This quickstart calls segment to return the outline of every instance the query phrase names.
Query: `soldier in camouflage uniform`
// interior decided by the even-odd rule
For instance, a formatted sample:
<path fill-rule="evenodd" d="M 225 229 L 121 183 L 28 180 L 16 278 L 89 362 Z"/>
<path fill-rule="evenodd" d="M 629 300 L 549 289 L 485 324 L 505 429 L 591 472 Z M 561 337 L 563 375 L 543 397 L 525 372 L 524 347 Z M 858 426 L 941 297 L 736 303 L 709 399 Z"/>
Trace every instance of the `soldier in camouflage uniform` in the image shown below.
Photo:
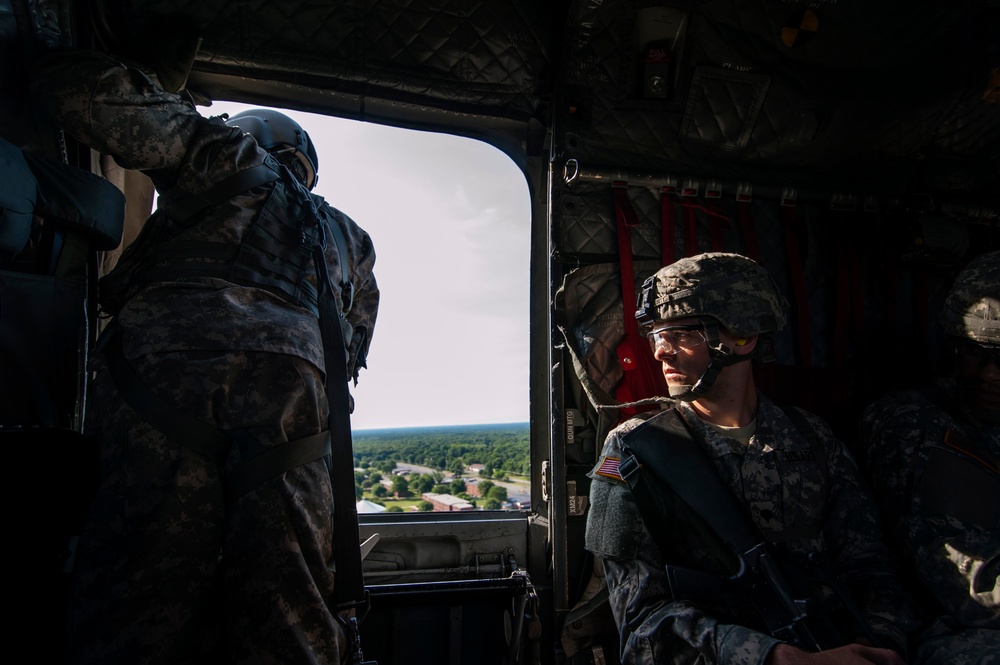
<path fill-rule="evenodd" d="M 763 536 L 780 555 L 808 569 L 830 571 L 852 590 L 874 636 L 887 649 L 854 643 L 818 653 L 806 652 L 769 635 L 758 618 L 731 609 L 722 597 L 673 597 L 665 570 L 667 564 L 703 570 L 713 568 L 723 559 L 697 517 L 684 509 L 670 516 L 671 525 L 662 527 L 671 552 L 660 551 L 649 527 L 620 471 L 623 437 L 638 427 L 658 427 L 667 412 L 627 421 L 608 434 L 600 461 L 593 471 L 585 546 L 603 560 L 612 610 L 620 632 L 622 663 L 637 665 L 677 663 L 775 664 L 793 662 L 862 663 L 900 663 L 906 639 L 899 619 L 909 608 L 885 549 L 870 495 L 862 485 L 854 461 L 822 420 L 803 411 L 793 418 L 755 389 L 750 358 L 769 359 L 772 333 L 785 325 L 785 304 L 766 271 L 750 259 L 735 254 L 707 253 L 678 261 L 647 279 L 638 316 L 663 370 L 676 411 Z"/>
<path fill-rule="evenodd" d="M 353 221 L 308 191 L 315 184 L 317 160 L 309 137 L 288 116 L 264 110 L 230 122 L 204 118 L 182 96 L 164 91 L 154 73 L 96 53 L 73 52 L 49 58 L 35 73 L 35 100 L 69 133 L 127 167 L 148 173 L 170 214 L 155 213 L 118 266 L 131 263 L 120 308 L 98 346 L 106 349 L 115 339 L 136 377 L 166 409 L 165 428 L 133 409 L 109 375 L 111 352 L 95 357 L 96 374 L 87 428 L 102 443 L 102 481 L 80 549 L 69 619 L 68 652 L 73 662 L 169 663 L 341 663 L 348 648 L 331 604 L 334 587 L 332 501 L 329 455 L 278 468 L 237 491 L 232 484 L 246 464 L 286 443 L 326 439 L 328 404 L 324 380 L 324 345 L 317 314 L 317 266 L 346 281 L 333 295 L 339 308 L 350 379 L 363 367 L 378 305 L 372 241 Z M 222 443 L 172 438 L 161 431 L 189 419 L 222 436 Z M 290 136 L 285 145 L 263 145 L 236 125 L 246 121 L 268 136 Z M 191 206 L 195 196 L 223 199 Z M 253 182 L 243 179 L 250 171 L 263 177 Z"/>
<path fill-rule="evenodd" d="M 979 256 L 961 272 L 947 297 L 940 320 L 954 347 L 956 366 L 953 373 L 916 389 L 896 391 L 871 405 L 863 415 L 861 433 L 867 468 L 894 542 L 924 593 L 919 598 L 928 617 L 938 617 L 916 648 L 917 663 L 975 663 L 1000 662 L 1000 251 Z"/>

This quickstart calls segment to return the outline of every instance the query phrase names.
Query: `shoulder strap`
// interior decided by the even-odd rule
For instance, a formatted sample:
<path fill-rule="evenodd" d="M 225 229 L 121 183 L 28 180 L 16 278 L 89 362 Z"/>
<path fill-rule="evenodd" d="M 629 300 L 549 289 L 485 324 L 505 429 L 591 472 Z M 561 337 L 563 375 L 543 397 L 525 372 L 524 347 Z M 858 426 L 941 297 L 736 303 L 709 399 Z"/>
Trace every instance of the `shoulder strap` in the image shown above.
<path fill-rule="evenodd" d="M 762 541 L 744 510 L 694 437 L 683 417 L 674 409 L 636 428 L 624 436 L 622 442 L 622 461 L 618 471 L 636 496 L 637 504 L 655 539 L 666 530 L 659 527 L 663 520 L 653 509 L 658 503 L 649 496 L 659 488 L 669 488 L 704 521 L 719 538 L 736 554 L 746 552 Z M 643 477 L 648 473 L 657 483 L 653 484 Z"/>
<path fill-rule="evenodd" d="M 346 353 L 346 346 L 335 301 L 322 247 L 313 250 L 318 279 L 320 322 L 323 343 L 327 393 L 329 404 L 328 426 L 331 437 L 331 471 L 334 506 L 333 514 L 337 581 L 334 591 L 336 603 L 341 610 L 366 604 L 360 549 L 360 541 L 353 473 L 354 468 Z"/>

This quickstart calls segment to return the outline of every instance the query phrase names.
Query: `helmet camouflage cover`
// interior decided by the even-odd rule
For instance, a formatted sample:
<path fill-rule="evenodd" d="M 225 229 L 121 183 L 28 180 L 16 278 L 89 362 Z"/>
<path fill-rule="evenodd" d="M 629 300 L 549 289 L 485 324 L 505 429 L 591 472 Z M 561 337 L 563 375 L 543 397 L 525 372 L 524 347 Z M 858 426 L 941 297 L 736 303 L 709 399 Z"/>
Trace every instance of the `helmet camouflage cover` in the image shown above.
<path fill-rule="evenodd" d="M 642 325 L 649 326 L 656 322 L 689 317 L 712 317 L 733 334 L 747 337 L 780 330 L 786 323 L 786 303 L 766 269 L 747 257 L 736 254 L 712 252 L 681 259 L 661 269 L 645 281 L 636 317 Z"/>
<path fill-rule="evenodd" d="M 945 301 L 941 318 L 943 327 L 948 334 L 969 339 L 981 344 L 1000 344 L 1000 251 L 993 251 L 982 255 L 970 262 L 957 277 Z"/>

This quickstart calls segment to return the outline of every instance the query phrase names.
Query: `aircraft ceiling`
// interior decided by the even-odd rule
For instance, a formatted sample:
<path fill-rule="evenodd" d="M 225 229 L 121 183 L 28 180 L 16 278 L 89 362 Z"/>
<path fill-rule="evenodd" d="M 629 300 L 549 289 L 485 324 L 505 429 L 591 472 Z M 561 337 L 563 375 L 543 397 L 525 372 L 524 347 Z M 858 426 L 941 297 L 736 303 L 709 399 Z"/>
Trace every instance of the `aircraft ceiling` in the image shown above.
<path fill-rule="evenodd" d="M 649 0 L 378 0 L 92 0 L 93 36 L 86 16 L 69 30 L 66 5 L 79 8 L 85 3 L 53 3 L 42 0 L 0 0 L 0 4 L 34 6 L 37 36 L 62 31 L 61 42 L 112 44 L 123 36 L 142 34 L 125 27 L 137 16 L 174 16 L 195 27 L 201 39 L 188 87 L 211 98 L 296 108 L 406 127 L 452 132 L 490 141 L 523 165 L 530 156 L 552 156 L 559 166 L 570 157 L 587 166 L 677 173 L 770 185 L 899 192 L 928 190 L 992 203 L 1000 184 L 1000 4 L 997 0 L 845 2 L 841 0 L 675 0 L 659 3 Z M 144 40 L 148 49 L 162 53 L 178 46 L 168 27 Z"/>

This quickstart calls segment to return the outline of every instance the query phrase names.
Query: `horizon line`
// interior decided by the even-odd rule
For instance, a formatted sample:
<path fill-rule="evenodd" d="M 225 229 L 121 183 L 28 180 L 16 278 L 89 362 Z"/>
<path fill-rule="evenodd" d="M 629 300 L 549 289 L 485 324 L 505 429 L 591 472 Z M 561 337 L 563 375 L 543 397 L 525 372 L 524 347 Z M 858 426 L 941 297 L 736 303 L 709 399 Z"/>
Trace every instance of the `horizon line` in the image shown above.
<path fill-rule="evenodd" d="M 484 423 L 449 424 L 443 425 L 397 425 L 385 427 L 352 428 L 353 433 L 361 433 L 377 431 L 396 430 L 433 429 L 477 428 L 482 427 L 513 426 L 527 426 L 531 423 L 528 421 L 510 421 L 506 422 Z"/>

